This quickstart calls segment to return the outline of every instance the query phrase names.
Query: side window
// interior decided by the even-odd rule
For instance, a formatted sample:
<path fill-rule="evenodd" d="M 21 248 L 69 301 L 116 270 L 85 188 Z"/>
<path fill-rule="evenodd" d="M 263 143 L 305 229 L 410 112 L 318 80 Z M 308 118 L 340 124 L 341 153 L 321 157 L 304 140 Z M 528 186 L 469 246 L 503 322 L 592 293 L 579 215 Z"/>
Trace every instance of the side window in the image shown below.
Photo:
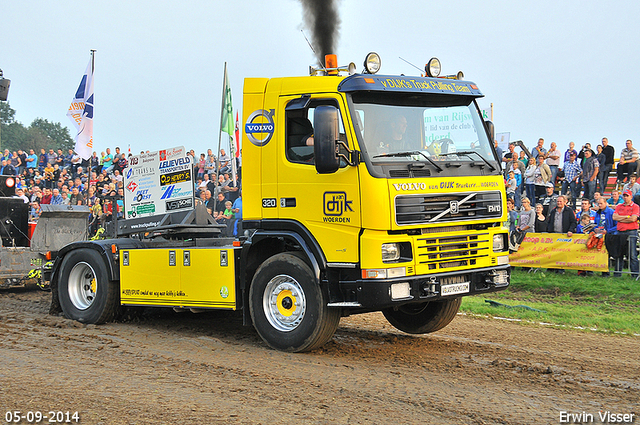
<path fill-rule="evenodd" d="M 313 124 L 315 108 L 322 105 L 338 106 L 336 100 L 320 99 L 308 101 L 306 107 L 299 108 L 295 107 L 286 109 L 286 154 L 287 158 L 290 162 L 315 165 L 314 156 Z M 341 117 L 339 113 L 339 139 L 346 142 L 346 136 Z"/>

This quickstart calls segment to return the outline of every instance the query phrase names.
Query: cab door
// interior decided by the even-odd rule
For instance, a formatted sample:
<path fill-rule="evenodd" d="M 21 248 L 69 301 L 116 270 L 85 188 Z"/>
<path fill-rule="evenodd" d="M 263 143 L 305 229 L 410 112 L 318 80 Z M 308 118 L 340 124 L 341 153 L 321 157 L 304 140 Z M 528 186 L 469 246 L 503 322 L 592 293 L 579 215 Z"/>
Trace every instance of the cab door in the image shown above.
<path fill-rule="evenodd" d="M 354 263 L 358 262 L 358 237 L 361 226 L 359 180 L 357 167 L 342 163 L 337 172 L 329 174 L 318 174 L 315 167 L 313 149 L 313 128 L 314 112 L 317 107 L 323 105 L 330 105 L 339 109 L 339 126 L 340 138 L 353 150 L 352 133 L 344 128 L 352 128 L 344 104 L 340 98 L 332 95 L 281 96 L 279 101 L 280 119 L 279 125 L 285 129 L 285 140 L 280 144 L 281 152 L 278 156 L 277 174 L 278 180 L 278 194 L 277 205 L 279 218 L 293 220 L 308 230 L 320 245 L 328 262 L 339 262 Z"/>

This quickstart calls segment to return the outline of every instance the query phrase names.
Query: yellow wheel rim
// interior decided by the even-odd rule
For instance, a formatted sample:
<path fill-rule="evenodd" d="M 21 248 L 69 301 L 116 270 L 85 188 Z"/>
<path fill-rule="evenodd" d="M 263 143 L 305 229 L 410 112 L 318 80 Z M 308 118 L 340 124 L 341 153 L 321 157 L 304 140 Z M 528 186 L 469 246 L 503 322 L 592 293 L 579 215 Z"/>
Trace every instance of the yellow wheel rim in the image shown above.
<path fill-rule="evenodd" d="M 263 310 L 268 321 L 275 329 L 281 332 L 287 332 L 292 331 L 298 327 L 302 322 L 304 318 L 307 306 L 305 294 L 302 285 L 292 276 L 285 274 L 279 274 L 270 279 L 265 288 L 263 296 Z"/>
<path fill-rule="evenodd" d="M 278 294 L 277 301 L 277 307 L 279 312 L 284 316 L 291 316 L 295 312 L 296 308 L 296 298 L 290 290 L 283 290 Z M 284 304 L 288 304 L 285 298 L 289 298 L 291 302 L 291 306 L 287 308 Z"/>

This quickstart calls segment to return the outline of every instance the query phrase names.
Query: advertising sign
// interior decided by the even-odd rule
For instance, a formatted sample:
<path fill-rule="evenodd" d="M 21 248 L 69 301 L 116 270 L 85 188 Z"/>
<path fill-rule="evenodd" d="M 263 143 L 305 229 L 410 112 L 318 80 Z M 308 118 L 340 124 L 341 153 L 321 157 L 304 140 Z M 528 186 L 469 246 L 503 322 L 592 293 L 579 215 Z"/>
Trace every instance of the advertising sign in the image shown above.
<path fill-rule="evenodd" d="M 124 170 L 125 219 L 129 219 L 155 216 L 175 211 L 193 208 L 194 204 L 193 165 L 192 158 L 187 154 L 183 146 L 152 152 L 144 153 L 130 158 L 129 167 Z"/>
<path fill-rule="evenodd" d="M 589 234 L 574 234 L 570 238 L 566 234 L 546 233 L 528 233 L 516 253 L 509 254 L 510 265 L 524 267 L 573 269 L 577 270 L 608 271 L 608 262 L 609 256 L 606 248 L 598 249 L 587 249 L 586 244 Z"/>

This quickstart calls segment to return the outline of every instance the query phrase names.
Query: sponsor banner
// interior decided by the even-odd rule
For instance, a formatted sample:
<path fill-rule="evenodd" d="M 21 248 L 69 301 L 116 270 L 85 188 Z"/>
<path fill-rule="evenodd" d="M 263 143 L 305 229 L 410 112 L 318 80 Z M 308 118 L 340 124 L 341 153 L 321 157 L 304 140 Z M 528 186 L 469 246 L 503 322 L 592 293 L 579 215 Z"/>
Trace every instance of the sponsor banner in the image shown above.
<path fill-rule="evenodd" d="M 186 154 L 184 147 L 176 147 L 153 152 L 147 152 L 130 158 L 129 167 L 124 171 L 125 203 L 125 217 L 129 219 L 155 216 L 178 210 L 193 208 L 194 204 L 194 189 L 192 177 L 192 158 Z"/>
<path fill-rule="evenodd" d="M 161 174 L 160 179 L 160 186 L 173 185 L 179 183 L 187 182 L 192 180 L 191 177 L 191 168 L 183 171 L 178 171 L 165 174 Z"/>
<path fill-rule="evenodd" d="M 602 250 L 592 249 L 587 249 L 586 245 L 589 235 L 585 234 L 574 234 L 570 238 L 566 234 L 546 233 L 528 233 L 516 253 L 509 254 L 509 261 L 512 266 L 543 268 L 570 269 L 577 270 L 608 271 L 608 263 L 609 255 L 603 243 Z"/>
<path fill-rule="evenodd" d="M 171 211 L 183 209 L 188 209 L 193 207 L 193 198 L 181 198 L 183 199 L 178 199 L 167 201 L 166 202 L 166 209 L 167 211 Z"/>

